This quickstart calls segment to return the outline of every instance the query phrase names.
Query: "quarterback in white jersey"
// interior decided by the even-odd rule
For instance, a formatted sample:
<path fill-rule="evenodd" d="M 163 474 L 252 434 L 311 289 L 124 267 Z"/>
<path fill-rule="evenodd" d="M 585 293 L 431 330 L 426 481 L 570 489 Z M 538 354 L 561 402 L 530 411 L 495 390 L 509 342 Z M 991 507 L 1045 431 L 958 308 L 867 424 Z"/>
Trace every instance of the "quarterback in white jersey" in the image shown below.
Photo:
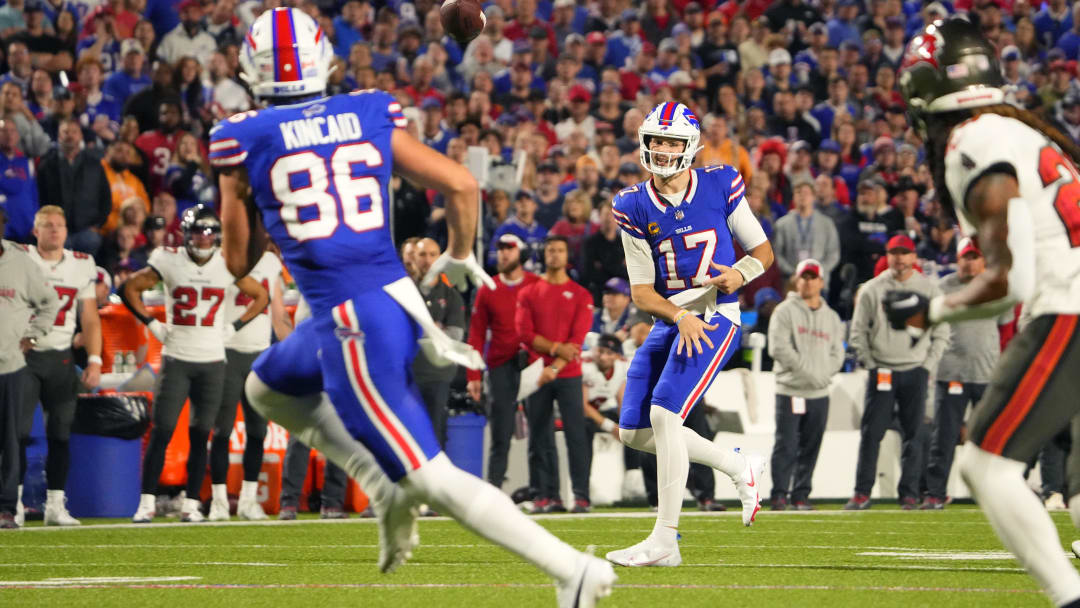
<path fill-rule="evenodd" d="M 226 365 L 222 402 L 215 421 L 210 456 L 212 498 L 209 515 L 210 521 L 224 521 L 229 519 L 229 503 L 227 491 L 230 439 L 235 424 L 238 400 L 243 408 L 244 430 L 243 479 L 236 513 L 243 519 L 254 520 L 266 519 L 266 515 L 256 497 L 263 456 L 263 446 L 267 429 L 267 421 L 245 401 L 241 399 L 245 380 L 256 358 L 269 347 L 272 332 L 270 308 L 268 307 L 225 341 Z M 268 294 L 281 291 L 270 287 L 279 282 L 284 265 L 274 251 L 265 251 L 248 276 L 261 285 Z M 230 285 L 226 291 L 226 317 L 229 324 L 240 321 L 253 300 L 236 285 Z"/>
<path fill-rule="evenodd" d="M 151 254 L 147 267 L 132 275 L 120 288 L 122 300 L 135 317 L 142 321 L 163 345 L 163 363 L 154 399 L 153 425 L 143 464 L 142 494 L 139 507 L 133 518 L 136 523 L 151 521 L 155 514 L 155 493 L 164 462 L 165 450 L 171 438 L 183 404 L 190 396 L 191 410 L 189 427 L 190 453 L 188 458 L 186 495 L 181 512 L 182 521 L 203 521 L 198 498 L 206 466 L 207 452 L 194 447 L 206 445 L 221 403 L 225 377 L 225 340 L 263 312 L 268 302 L 267 291 L 250 275 L 236 280 L 228 270 L 219 249 L 221 225 L 213 211 L 200 204 L 185 210 L 181 223 L 185 245 L 181 248 L 157 248 Z M 141 293 L 159 282 L 164 283 L 166 324 L 149 316 L 141 300 Z M 252 300 L 241 317 L 233 323 L 226 323 L 226 292 L 233 283 Z"/>
<path fill-rule="evenodd" d="M 1007 104 L 996 50 L 973 24 L 959 17 L 932 23 L 910 42 L 901 67 L 900 83 L 914 126 L 926 143 L 927 157 L 944 210 L 957 216 L 966 235 L 976 237 L 986 258 L 986 270 L 959 290 L 930 300 L 909 291 L 888 293 L 883 304 L 891 325 L 917 335 L 929 324 L 997 316 L 1021 301 L 1032 319 L 1006 348 L 995 368 L 989 386 L 968 422 L 968 439 L 959 462 L 960 472 L 1001 539 L 1059 606 L 1080 606 L 1080 575 L 1063 555 L 1057 530 L 1038 498 L 1028 490 L 1023 477 L 1027 462 L 1080 412 L 1080 334 L 1077 330 L 1080 297 L 1080 146 L 1033 114 Z M 1080 499 L 1068 501 L 1074 522 L 1080 527 Z M 1080 484 L 1072 481 L 1071 492 L 1080 492 Z"/>
<path fill-rule="evenodd" d="M 66 220 L 63 208 L 46 204 L 35 215 L 33 232 L 38 245 L 25 248 L 29 257 L 40 266 L 47 284 L 57 293 L 60 305 L 52 328 L 26 355 L 29 374 L 21 406 L 18 426 L 20 445 L 20 481 L 26 474 L 26 453 L 35 409 L 40 401 L 45 414 L 48 449 L 46 461 L 47 497 L 45 509 L 45 525 L 79 525 L 79 521 L 71 516 L 66 509 L 64 495 L 70 462 L 69 441 L 81 379 L 76 373 L 72 350 L 72 341 L 76 328 L 76 320 L 80 320 L 88 357 L 88 364 L 81 377 L 82 384 L 94 389 L 100 381 L 102 337 L 95 290 L 97 271 L 94 260 L 88 255 L 62 248 L 67 236 Z M 23 511 L 20 484 L 16 518 L 18 524 L 22 525 Z"/>

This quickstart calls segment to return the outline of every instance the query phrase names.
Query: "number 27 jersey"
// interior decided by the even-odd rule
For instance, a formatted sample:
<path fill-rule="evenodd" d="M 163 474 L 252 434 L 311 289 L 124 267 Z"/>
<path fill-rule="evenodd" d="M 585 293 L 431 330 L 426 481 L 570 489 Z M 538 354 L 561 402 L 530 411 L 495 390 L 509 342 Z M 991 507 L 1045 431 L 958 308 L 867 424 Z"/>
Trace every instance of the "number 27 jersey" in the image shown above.
<path fill-rule="evenodd" d="M 388 223 L 388 186 L 392 169 L 391 136 L 394 129 L 406 126 L 400 105 L 389 94 L 379 91 L 362 91 L 238 114 L 223 121 L 211 130 L 210 163 L 219 168 L 243 166 L 247 171 L 253 197 L 267 231 L 279 248 L 299 287 L 316 314 L 325 311 L 365 289 L 375 289 L 406 276 L 393 245 Z"/>
<path fill-rule="evenodd" d="M 1025 303 L 1025 315 L 1080 314 L 1080 174 L 1070 159 L 1044 135 L 1016 119 L 995 114 L 983 114 L 956 127 L 951 134 L 945 155 L 946 185 L 957 209 L 963 231 L 969 235 L 975 235 L 975 225 L 964 203 L 968 190 L 980 177 L 991 171 L 1011 173 L 1017 178 L 1020 195 L 1029 207 L 1034 230 L 1035 266 L 1035 290 L 1031 300 Z"/>

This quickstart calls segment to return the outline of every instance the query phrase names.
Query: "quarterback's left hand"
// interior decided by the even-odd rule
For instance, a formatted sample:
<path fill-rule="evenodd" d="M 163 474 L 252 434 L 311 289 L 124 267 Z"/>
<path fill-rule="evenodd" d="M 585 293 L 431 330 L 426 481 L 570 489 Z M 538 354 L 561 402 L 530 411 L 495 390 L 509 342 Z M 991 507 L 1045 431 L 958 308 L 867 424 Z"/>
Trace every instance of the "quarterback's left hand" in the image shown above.
<path fill-rule="evenodd" d="M 883 302 L 885 313 L 891 327 L 896 330 L 902 330 L 908 327 L 918 330 L 926 329 L 928 322 L 929 299 L 922 295 L 913 291 L 901 290 L 891 290 L 886 293 Z"/>
<path fill-rule="evenodd" d="M 710 261 L 710 266 L 715 270 L 721 273 L 717 276 L 710 276 L 696 282 L 701 285 L 715 285 L 723 294 L 732 294 L 745 284 L 745 277 L 737 270 L 731 267 L 715 263 Z"/>
<path fill-rule="evenodd" d="M 472 253 L 465 259 L 458 259 L 451 256 L 448 250 L 440 255 L 432 265 L 422 281 L 423 286 L 432 287 L 438 282 L 440 274 L 445 273 L 451 284 L 461 291 L 465 291 L 468 287 L 468 279 L 478 286 L 482 284 L 493 290 L 497 287 L 492 279 L 482 268 Z"/>

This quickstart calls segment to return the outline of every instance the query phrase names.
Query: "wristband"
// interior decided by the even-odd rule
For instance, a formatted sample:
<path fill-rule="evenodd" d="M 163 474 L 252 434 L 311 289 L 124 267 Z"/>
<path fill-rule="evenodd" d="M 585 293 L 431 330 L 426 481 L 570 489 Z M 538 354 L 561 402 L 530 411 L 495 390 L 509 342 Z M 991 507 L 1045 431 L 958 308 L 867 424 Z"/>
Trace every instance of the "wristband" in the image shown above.
<path fill-rule="evenodd" d="M 101 357 L 97 355 L 89 355 L 87 358 L 88 365 L 94 365 L 92 364 L 102 365 L 103 361 Z"/>
<path fill-rule="evenodd" d="M 611 420 L 606 417 L 602 423 L 601 423 L 600 427 L 602 431 L 606 432 L 610 432 L 616 428 L 616 424 Z"/>
<path fill-rule="evenodd" d="M 765 269 L 760 260 L 749 255 L 745 255 L 732 265 L 732 268 L 738 271 L 744 277 L 744 285 L 748 284 L 755 279 L 764 273 Z"/>
<path fill-rule="evenodd" d="M 678 326 L 682 319 L 683 319 L 690 314 L 688 310 L 682 309 L 673 317 L 673 323 Z"/>
<path fill-rule="evenodd" d="M 234 330 L 238 332 L 255 318 L 254 317 L 247 321 L 243 321 L 240 319 L 238 319 L 232 323 Z"/>

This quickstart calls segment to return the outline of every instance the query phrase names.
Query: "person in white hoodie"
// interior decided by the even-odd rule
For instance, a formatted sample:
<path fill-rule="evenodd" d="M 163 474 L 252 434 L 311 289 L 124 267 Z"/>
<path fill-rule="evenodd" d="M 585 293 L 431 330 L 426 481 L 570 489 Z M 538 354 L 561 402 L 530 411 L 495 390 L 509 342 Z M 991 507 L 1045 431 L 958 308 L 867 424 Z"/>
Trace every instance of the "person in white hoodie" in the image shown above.
<path fill-rule="evenodd" d="M 770 321 L 768 335 L 768 353 L 773 358 L 776 383 L 776 429 L 771 461 L 773 487 L 770 503 L 773 510 L 785 510 L 790 502 L 796 510 L 813 510 L 810 500 L 811 482 L 827 420 L 829 405 L 829 388 L 832 377 L 843 365 L 845 328 L 838 314 L 826 304 L 821 294 L 825 284 L 823 264 L 810 257 L 797 264 L 794 275 L 794 289 L 776 308 Z"/>

